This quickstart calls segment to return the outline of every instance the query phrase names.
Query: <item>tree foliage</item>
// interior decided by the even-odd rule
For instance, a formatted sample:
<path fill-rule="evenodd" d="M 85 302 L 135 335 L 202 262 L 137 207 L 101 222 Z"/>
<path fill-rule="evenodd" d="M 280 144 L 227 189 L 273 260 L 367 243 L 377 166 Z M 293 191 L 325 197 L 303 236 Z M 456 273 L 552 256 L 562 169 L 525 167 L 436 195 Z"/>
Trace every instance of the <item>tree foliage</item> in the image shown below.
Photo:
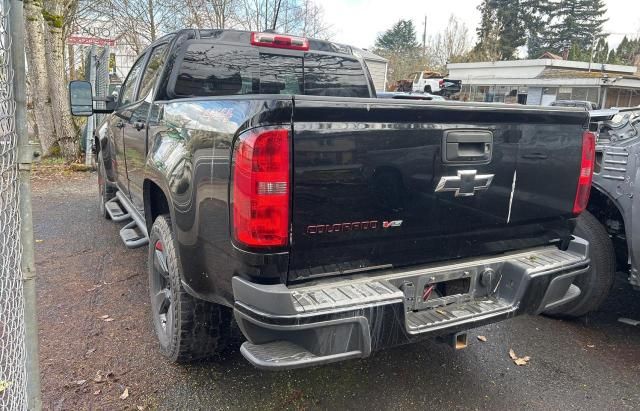
<path fill-rule="evenodd" d="M 514 0 L 484 0 L 478 7 L 481 14 L 481 23 L 476 31 L 478 38 L 478 42 L 475 48 L 475 52 L 486 57 L 486 59 L 496 59 L 503 60 L 515 58 L 517 49 L 526 43 L 523 8 L 518 7 L 514 7 Z"/>
<path fill-rule="evenodd" d="M 483 0 L 478 8 L 481 14 L 481 20 L 477 30 L 478 42 L 474 50 L 475 57 L 485 60 L 504 60 L 517 58 L 521 47 L 526 46 L 529 58 L 537 58 L 546 51 L 561 54 L 568 49 L 570 58 L 589 60 L 590 53 L 603 36 L 603 25 L 606 21 L 606 7 L 603 0 Z"/>
<path fill-rule="evenodd" d="M 377 37 L 375 44 L 375 47 L 378 52 L 384 55 L 401 54 L 410 55 L 418 52 L 419 45 L 416 39 L 416 33 L 414 25 L 411 20 L 401 20 L 397 22 L 389 29 Z"/>
<path fill-rule="evenodd" d="M 603 35 L 603 26 L 606 21 L 605 15 L 606 7 L 603 0 L 556 0 L 550 4 L 550 14 L 551 22 L 547 35 L 547 48 L 559 53 L 566 48 L 570 48 L 570 53 L 573 57 L 583 59 L 585 54 L 588 56 L 594 45 Z"/>
<path fill-rule="evenodd" d="M 424 70 L 432 70 L 445 72 L 447 62 L 462 61 L 471 48 L 471 40 L 468 27 L 454 15 L 450 15 L 447 26 L 444 30 L 433 35 L 428 38 L 424 47 L 417 42 L 415 26 L 411 20 L 401 20 L 397 22 L 390 28 L 377 37 L 373 51 L 389 60 L 388 81 L 391 86 L 398 80 L 408 79 L 412 73 Z"/>

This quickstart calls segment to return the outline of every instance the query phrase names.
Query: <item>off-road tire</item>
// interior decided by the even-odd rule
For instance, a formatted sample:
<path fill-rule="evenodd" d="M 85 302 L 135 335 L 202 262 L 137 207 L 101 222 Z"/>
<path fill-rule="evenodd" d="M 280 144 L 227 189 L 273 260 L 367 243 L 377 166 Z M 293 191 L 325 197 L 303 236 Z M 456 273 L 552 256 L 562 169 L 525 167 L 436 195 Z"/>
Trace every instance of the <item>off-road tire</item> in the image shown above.
<path fill-rule="evenodd" d="M 198 299 L 187 293 L 182 285 L 179 270 L 180 266 L 176 249 L 176 242 L 169 215 L 159 215 L 154 222 L 149 237 L 149 244 L 148 263 L 150 292 L 152 301 L 151 305 L 154 329 L 159 341 L 162 354 L 172 361 L 181 363 L 211 358 L 223 351 L 235 338 L 235 334 L 232 328 L 233 316 L 230 308 Z M 169 331 L 165 333 L 154 309 L 153 293 L 155 247 L 158 241 L 162 241 L 162 246 L 166 255 L 166 263 L 170 285 L 171 302 L 169 310 L 173 310 L 172 326 Z"/>
<path fill-rule="evenodd" d="M 115 197 L 116 189 L 107 183 L 106 176 L 106 172 L 103 159 L 101 154 L 98 154 L 97 158 L 98 168 L 97 166 L 98 178 L 98 197 L 100 214 L 107 219 L 111 219 L 106 209 L 105 203 Z"/>
<path fill-rule="evenodd" d="M 427 93 L 432 94 L 432 90 L 431 86 L 428 85 L 424 87 L 424 92 Z"/>
<path fill-rule="evenodd" d="M 589 250 L 590 266 L 589 270 L 575 279 L 574 284 L 580 288 L 581 292 L 578 298 L 564 305 L 553 309 L 545 313 L 552 316 L 570 318 L 578 318 L 598 309 L 608 296 L 613 284 L 615 276 L 615 254 L 612 242 L 603 225 L 590 213 L 585 210 L 577 219 L 575 235 L 585 239 L 589 242 Z"/>

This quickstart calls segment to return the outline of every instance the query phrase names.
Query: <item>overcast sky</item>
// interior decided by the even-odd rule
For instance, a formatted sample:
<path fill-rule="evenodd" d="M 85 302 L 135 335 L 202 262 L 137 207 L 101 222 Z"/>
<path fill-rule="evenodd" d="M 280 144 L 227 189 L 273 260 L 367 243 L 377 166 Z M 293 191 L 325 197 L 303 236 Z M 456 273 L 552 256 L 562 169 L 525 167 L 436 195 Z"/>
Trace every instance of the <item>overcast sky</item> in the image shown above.
<path fill-rule="evenodd" d="M 475 31 L 480 15 L 476 8 L 480 0 L 322 0 L 318 3 L 323 6 L 326 19 L 332 26 L 335 41 L 366 48 L 372 47 L 378 34 L 382 33 L 400 19 L 411 18 L 414 22 L 420 42 L 422 34 L 424 17 L 427 14 L 427 35 L 433 35 L 445 27 L 450 14 L 454 14 L 468 25 L 471 33 L 475 36 Z M 604 0 L 608 7 L 607 17 L 608 21 L 605 25 L 605 32 L 610 33 L 609 41 L 615 47 L 625 34 L 637 36 L 640 31 L 640 0 Z"/>

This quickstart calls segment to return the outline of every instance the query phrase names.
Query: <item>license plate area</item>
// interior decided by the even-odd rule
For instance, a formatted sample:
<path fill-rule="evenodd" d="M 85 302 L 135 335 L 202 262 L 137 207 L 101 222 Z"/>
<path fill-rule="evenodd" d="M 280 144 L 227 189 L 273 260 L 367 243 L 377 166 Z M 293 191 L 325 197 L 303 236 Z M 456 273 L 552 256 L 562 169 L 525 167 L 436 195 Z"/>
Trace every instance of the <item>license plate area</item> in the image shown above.
<path fill-rule="evenodd" d="M 417 311 L 442 307 L 450 304 L 471 301 L 475 282 L 475 270 L 463 270 L 461 271 L 453 271 L 435 274 L 417 276 L 410 278 L 405 278 L 393 284 L 404 292 L 406 312 Z"/>

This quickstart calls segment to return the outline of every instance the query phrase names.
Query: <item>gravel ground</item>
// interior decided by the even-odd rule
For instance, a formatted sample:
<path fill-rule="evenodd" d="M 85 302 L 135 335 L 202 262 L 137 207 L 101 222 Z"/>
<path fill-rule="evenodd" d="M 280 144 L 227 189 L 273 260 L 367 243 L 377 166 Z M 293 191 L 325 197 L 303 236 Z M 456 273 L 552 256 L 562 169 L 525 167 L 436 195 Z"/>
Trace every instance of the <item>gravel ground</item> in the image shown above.
<path fill-rule="evenodd" d="M 430 341 L 379 352 L 369 358 L 314 368 L 277 373 L 260 371 L 247 364 L 236 348 L 215 362 L 180 366 L 169 364 L 158 354 L 149 312 L 145 248 L 128 251 L 118 237 L 120 225 L 103 219 L 98 213 L 95 174 L 38 170 L 33 179 L 33 196 L 40 331 L 40 358 L 45 409 L 378 409 L 527 409 L 640 409 L 640 327 L 618 323 L 619 316 L 640 319 L 640 295 L 620 280 L 603 310 L 581 321 L 569 322 L 540 317 L 521 317 L 471 331 L 469 348 L 456 352 L 447 346 Z M 508 350 L 531 357 L 529 365 L 518 367 L 509 359 Z M 479 335 L 486 336 L 486 343 L 475 339 Z"/>

